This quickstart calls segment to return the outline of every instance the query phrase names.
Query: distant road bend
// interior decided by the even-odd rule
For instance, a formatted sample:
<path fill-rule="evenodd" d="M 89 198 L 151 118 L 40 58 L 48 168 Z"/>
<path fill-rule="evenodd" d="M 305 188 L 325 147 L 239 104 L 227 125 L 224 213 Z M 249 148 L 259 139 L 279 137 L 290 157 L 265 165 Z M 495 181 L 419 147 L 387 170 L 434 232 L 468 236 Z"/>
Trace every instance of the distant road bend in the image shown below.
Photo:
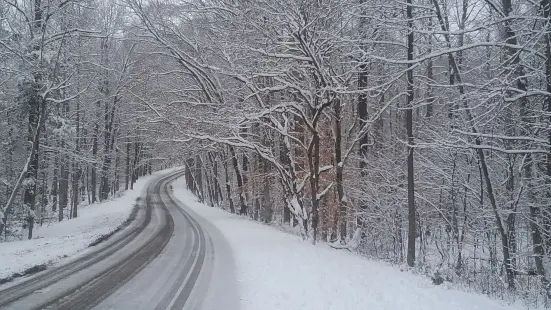
<path fill-rule="evenodd" d="M 214 245 L 210 236 L 194 215 L 176 202 L 172 195 L 171 182 L 182 175 L 182 171 L 176 171 L 159 177 L 150 183 L 135 220 L 125 229 L 98 246 L 94 251 L 75 259 L 64 265 L 49 269 L 25 280 L 4 288 L 0 287 L 0 309 L 60 309 L 64 310 L 105 309 L 201 309 L 211 281 L 214 258 Z"/>

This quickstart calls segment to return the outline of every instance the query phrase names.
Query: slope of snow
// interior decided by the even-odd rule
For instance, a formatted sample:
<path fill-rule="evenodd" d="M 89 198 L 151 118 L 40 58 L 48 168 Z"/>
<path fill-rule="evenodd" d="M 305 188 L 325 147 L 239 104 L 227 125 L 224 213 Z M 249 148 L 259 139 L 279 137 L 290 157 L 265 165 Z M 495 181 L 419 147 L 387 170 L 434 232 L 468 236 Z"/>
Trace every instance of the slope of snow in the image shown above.
<path fill-rule="evenodd" d="M 464 310 L 502 310 L 523 309 L 520 305 L 506 305 L 482 295 L 434 285 L 429 280 L 385 263 L 369 260 L 345 251 L 332 249 L 324 245 L 314 246 L 297 236 L 285 233 L 271 227 L 198 203 L 196 197 L 185 189 L 184 181 L 180 178 L 174 185 L 175 196 L 199 215 L 216 226 L 226 237 L 235 257 L 242 310 L 250 310 L 295 309 L 299 310 L 348 309 L 406 310 L 410 309 L 429 310 Z"/>
<path fill-rule="evenodd" d="M 0 243 L 0 279 L 11 276 L 35 265 L 54 263 L 63 258 L 73 256 L 87 248 L 90 243 L 99 237 L 114 230 L 128 218 L 138 198 L 153 176 L 139 178 L 133 190 L 124 191 L 120 197 L 104 202 L 81 207 L 77 218 L 35 227 L 33 239 Z"/>

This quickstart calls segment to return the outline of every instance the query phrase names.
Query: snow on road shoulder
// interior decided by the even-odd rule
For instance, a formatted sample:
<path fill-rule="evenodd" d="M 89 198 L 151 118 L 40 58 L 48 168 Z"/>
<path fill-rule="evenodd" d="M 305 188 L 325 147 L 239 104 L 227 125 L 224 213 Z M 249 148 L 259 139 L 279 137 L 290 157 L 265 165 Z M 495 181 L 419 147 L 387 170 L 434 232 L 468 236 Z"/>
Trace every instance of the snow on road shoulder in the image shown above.
<path fill-rule="evenodd" d="M 35 265 L 55 263 L 63 258 L 73 256 L 87 248 L 90 243 L 99 237 L 112 231 L 122 224 L 129 216 L 137 199 L 153 176 L 149 176 L 139 179 L 132 190 L 125 191 L 122 196 L 105 202 L 80 207 L 78 217 L 70 220 L 37 226 L 33 232 L 34 238 L 30 240 L 25 240 L 0 243 L 0 279 L 10 277 L 15 273 L 19 273 Z"/>
<path fill-rule="evenodd" d="M 464 309 L 503 310 L 522 309 L 522 306 L 506 305 L 482 295 L 432 285 L 429 279 L 406 272 L 402 272 L 398 267 L 360 257 L 348 252 L 331 249 L 324 245 L 314 246 L 294 235 L 284 233 L 274 228 L 198 203 L 196 197 L 185 189 L 184 181 L 180 178 L 174 185 L 175 196 L 194 211 L 218 227 L 227 239 L 234 254 L 237 267 L 237 277 L 240 287 L 241 310 L 248 310 L 297 309 L 295 310 L 348 309 L 407 310 L 411 309 L 428 310 L 455 310 Z"/>

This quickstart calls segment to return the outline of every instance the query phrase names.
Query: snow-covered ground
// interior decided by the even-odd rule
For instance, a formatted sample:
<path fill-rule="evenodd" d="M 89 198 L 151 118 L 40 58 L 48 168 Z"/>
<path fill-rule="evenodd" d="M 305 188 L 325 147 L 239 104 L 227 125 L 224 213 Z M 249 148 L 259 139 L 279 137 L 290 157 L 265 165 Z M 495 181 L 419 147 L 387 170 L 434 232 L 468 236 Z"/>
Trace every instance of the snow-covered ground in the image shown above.
<path fill-rule="evenodd" d="M 385 263 L 366 259 L 345 251 L 332 249 L 323 244 L 314 246 L 299 237 L 253 221 L 198 203 L 196 197 L 185 189 L 184 180 L 179 178 L 174 185 L 175 196 L 194 211 L 217 227 L 227 239 L 234 255 L 242 310 L 254 310 L 291 309 L 295 310 L 348 309 L 407 310 L 411 309 L 428 310 L 461 310 L 466 309 L 501 310 L 524 309 L 519 305 L 507 305 L 479 294 L 464 292 L 456 289 L 433 285 L 429 279 L 411 273 Z"/>
<path fill-rule="evenodd" d="M 0 243 L 0 279 L 11 276 L 35 265 L 56 263 L 64 258 L 69 258 L 80 253 L 99 237 L 114 230 L 128 218 L 138 198 L 153 176 L 147 176 L 137 180 L 133 190 L 126 191 L 119 197 L 105 202 L 93 204 L 79 208 L 79 214 L 77 218 L 35 227 L 33 239 Z"/>

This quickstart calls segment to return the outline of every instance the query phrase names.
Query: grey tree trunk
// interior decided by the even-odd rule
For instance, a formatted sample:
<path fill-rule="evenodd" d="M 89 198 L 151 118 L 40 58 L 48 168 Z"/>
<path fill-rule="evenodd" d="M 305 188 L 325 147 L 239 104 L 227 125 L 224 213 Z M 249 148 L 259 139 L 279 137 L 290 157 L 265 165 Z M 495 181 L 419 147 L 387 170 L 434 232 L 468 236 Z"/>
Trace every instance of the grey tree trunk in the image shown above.
<path fill-rule="evenodd" d="M 41 127 L 40 123 L 41 105 L 41 100 L 38 94 L 41 88 L 42 80 L 40 69 L 40 64 L 36 63 L 37 67 L 33 73 L 34 83 L 29 87 L 33 88 L 28 96 L 29 111 L 28 118 L 28 140 L 30 143 L 30 155 L 25 178 L 28 182 L 26 183 L 23 202 L 28 209 L 27 219 L 28 231 L 28 239 L 32 239 L 34 223 L 34 215 L 37 185 L 36 187 L 39 165 L 39 151 L 40 131 Z M 43 27 L 43 12 L 41 0 L 34 0 L 33 36 L 38 40 Z M 34 44 L 33 49 L 38 52 L 41 48 L 38 42 Z M 43 105 L 42 110 L 45 109 Z"/>
<path fill-rule="evenodd" d="M 59 159 L 59 155 L 56 155 L 54 159 L 53 175 L 52 184 L 52 193 L 51 191 L 52 199 L 52 211 L 57 211 L 59 200 L 59 172 L 60 168 Z"/>
<path fill-rule="evenodd" d="M 359 166 L 362 179 L 366 177 L 365 169 L 368 150 L 368 134 L 365 132 L 368 119 L 368 112 L 367 105 L 368 95 L 365 90 L 368 86 L 368 64 L 365 62 L 361 62 L 359 66 L 358 80 L 357 82 L 359 91 L 363 91 L 358 95 L 357 108 L 359 123 L 359 130 L 363 132 L 359 140 Z M 357 217 L 357 225 L 361 228 L 363 228 L 364 224 L 361 213 L 365 212 L 367 207 L 364 203 L 360 202 L 360 213 Z M 359 24 L 360 33 L 361 37 L 366 37 L 365 30 L 366 32 L 366 22 L 365 17 L 360 17 Z M 367 48 L 366 44 L 362 44 L 361 47 L 362 51 L 367 52 Z M 364 6 L 367 0 L 360 0 L 360 5 Z M 365 12 L 365 8 L 362 8 L 362 12 Z M 363 233 L 361 237 L 364 237 Z"/>
<path fill-rule="evenodd" d="M 247 202 L 245 198 L 245 195 L 243 185 L 244 185 L 241 172 L 239 168 L 237 156 L 233 147 L 229 146 L 229 150 L 233 166 L 236 176 L 237 180 L 238 192 L 240 204 L 240 214 L 247 214 L 248 208 Z"/>
<path fill-rule="evenodd" d="M 134 158 L 132 168 L 132 174 L 131 185 L 131 189 L 133 189 L 133 186 L 136 181 L 138 177 L 138 164 L 140 149 L 140 143 L 138 143 L 137 140 L 134 144 Z"/>
<path fill-rule="evenodd" d="M 78 215 L 78 205 L 80 201 L 79 184 L 81 178 L 82 170 L 81 166 L 76 159 L 73 159 L 73 164 L 72 187 L 72 212 L 71 217 L 75 219 Z M 75 155 L 79 157 L 81 144 L 80 137 L 80 100 L 77 100 L 76 115 L 76 128 Z"/>
<path fill-rule="evenodd" d="M 225 175 L 226 193 L 229 204 L 230 211 L 232 214 L 235 213 L 235 208 L 231 193 L 231 181 L 229 175 L 229 171 L 228 164 L 229 160 L 228 160 L 227 156 L 225 156 L 226 158 L 227 159 L 223 161 L 223 166 Z"/>
<path fill-rule="evenodd" d="M 309 179 L 310 181 L 310 188 L 312 204 L 312 209 L 311 222 L 313 242 L 315 244 L 317 236 L 319 220 L 319 215 L 320 199 L 318 198 L 319 186 L 319 176 L 320 144 L 320 140 L 318 132 L 313 132 L 312 140 L 310 145 L 308 149 L 308 159 L 309 167 L 311 175 Z M 304 223 L 304 224 L 306 228 L 306 223 Z"/>
<path fill-rule="evenodd" d="M 126 152 L 125 157 L 126 161 L 125 168 L 125 190 L 128 190 L 131 176 L 129 175 L 131 174 L 130 167 L 130 163 L 131 153 L 130 155 L 131 149 L 131 143 L 129 139 L 127 139 L 126 142 Z"/>
<path fill-rule="evenodd" d="M 203 203 L 205 201 L 205 197 L 203 189 L 202 165 L 202 163 L 201 156 L 197 155 L 196 156 L 194 162 L 195 163 L 194 172 L 193 176 L 194 176 L 195 181 L 197 189 L 197 195 L 199 198 L 199 202 Z"/>
<path fill-rule="evenodd" d="M 13 130 L 13 126 L 10 115 L 9 110 L 6 110 L 6 117 L 8 129 L 8 137 L 7 156 L 5 159 L 5 174 L 7 180 L 13 180 L 13 155 L 14 151 Z M 6 224 L 7 226 L 8 217 L 11 213 L 12 209 L 10 204 L 3 211 L 3 215 L 2 220 L 0 223 L 0 236 L 4 231 L 5 237 L 7 231 Z M 13 189 L 9 183 L 6 187 L 5 196 L 6 201 L 9 201 L 11 193 Z"/>
<path fill-rule="evenodd" d="M 39 106 L 38 96 L 30 102 L 31 110 L 29 113 L 29 135 L 28 139 L 31 145 L 30 159 L 25 178 L 30 181 L 25 187 L 24 196 L 24 203 L 29 211 L 27 216 L 28 234 L 28 239 L 32 239 L 34 223 L 34 214 L 36 198 L 36 188 L 37 190 L 36 182 L 38 174 L 39 155 L 38 157 L 39 149 L 39 141 L 40 131 L 38 122 L 40 110 Z M 38 134 L 35 135 L 36 131 Z"/>
<path fill-rule="evenodd" d="M 101 101 L 96 101 L 96 116 L 94 127 L 94 131 L 92 139 L 92 154 L 94 161 L 91 171 L 91 177 L 90 181 L 91 185 L 90 189 L 92 198 L 92 203 L 97 202 L 97 169 L 98 169 L 96 160 L 97 160 L 98 151 L 99 129 L 99 116 L 97 114 L 101 109 Z"/>
<path fill-rule="evenodd" d="M 59 199 L 58 216 L 58 220 L 62 222 L 64 215 L 64 210 L 67 208 L 68 204 L 69 177 L 69 160 L 62 157 L 60 161 L 60 169 L 59 192 Z M 66 143 L 62 142 L 61 147 L 64 148 Z"/>
<path fill-rule="evenodd" d="M 414 97 L 413 65 L 411 62 L 413 58 L 414 39 L 413 26 L 412 0 L 406 0 L 407 5 L 406 12 L 408 30 L 407 41 L 407 58 L 410 63 L 408 63 L 407 82 L 406 115 L 406 128 L 408 140 L 408 155 L 407 162 L 408 170 L 407 174 L 408 190 L 408 239 L 407 262 L 409 266 L 413 267 L 415 263 L 416 249 L 416 211 L 415 200 L 414 177 L 414 151 L 413 147 L 414 143 L 413 128 L 413 108 L 412 106 Z"/>
<path fill-rule="evenodd" d="M 283 139 L 280 138 L 279 153 L 280 161 L 284 167 L 290 167 L 291 163 L 291 161 L 289 155 L 289 151 L 286 146 Z M 291 212 L 286 203 L 283 208 L 283 223 L 291 224 Z M 285 200 L 285 198 L 282 199 Z"/>

